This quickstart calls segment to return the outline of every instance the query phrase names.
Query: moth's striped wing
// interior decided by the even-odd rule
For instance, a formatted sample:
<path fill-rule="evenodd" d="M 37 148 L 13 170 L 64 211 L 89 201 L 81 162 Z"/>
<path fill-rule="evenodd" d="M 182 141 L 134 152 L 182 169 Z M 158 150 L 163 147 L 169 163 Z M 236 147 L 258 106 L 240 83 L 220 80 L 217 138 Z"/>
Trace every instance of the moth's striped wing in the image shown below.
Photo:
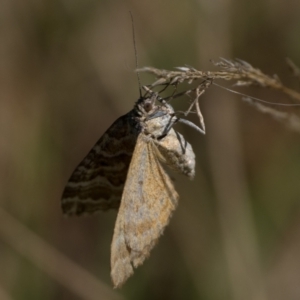
<path fill-rule="evenodd" d="M 135 146 L 138 133 L 136 128 L 133 124 L 132 111 L 127 114 L 117 119 L 98 141 L 81 163 L 76 168 L 70 178 L 66 186 L 62 196 L 62 209 L 65 214 L 70 215 L 78 215 L 96 212 L 100 210 L 115 209 L 119 207 L 123 189 L 132 155 Z"/>
<path fill-rule="evenodd" d="M 156 151 L 158 151 L 157 147 L 151 138 L 147 138 L 142 132 L 138 138 L 137 142 L 130 165 L 119 211 L 116 222 L 111 249 L 111 276 L 115 287 L 120 287 L 133 273 L 133 268 L 142 264 L 149 255 L 151 250 L 164 230 L 177 204 L 179 197 L 170 179 L 159 162 Z"/>

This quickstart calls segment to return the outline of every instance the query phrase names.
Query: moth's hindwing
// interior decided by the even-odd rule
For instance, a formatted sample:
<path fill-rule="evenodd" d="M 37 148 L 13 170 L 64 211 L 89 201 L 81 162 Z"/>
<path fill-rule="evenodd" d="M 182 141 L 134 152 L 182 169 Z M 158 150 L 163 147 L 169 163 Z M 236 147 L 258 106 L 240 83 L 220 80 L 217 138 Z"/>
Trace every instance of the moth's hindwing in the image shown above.
<path fill-rule="evenodd" d="M 163 139 L 155 141 L 156 146 L 159 153 L 157 154 L 161 162 L 162 162 L 172 169 L 187 176 L 191 179 L 193 179 L 195 172 L 195 155 L 191 145 L 187 142 L 183 136 L 172 128 L 171 128 L 167 135 Z"/>
<path fill-rule="evenodd" d="M 117 209 L 119 207 L 124 185 L 132 155 L 135 146 L 138 133 L 136 126 L 133 125 L 132 111 L 127 114 L 117 119 L 98 141 L 88 154 L 73 172 L 65 188 L 62 198 L 62 208 L 64 213 L 68 215 L 79 215 L 96 212 L 100 210 Z"/>

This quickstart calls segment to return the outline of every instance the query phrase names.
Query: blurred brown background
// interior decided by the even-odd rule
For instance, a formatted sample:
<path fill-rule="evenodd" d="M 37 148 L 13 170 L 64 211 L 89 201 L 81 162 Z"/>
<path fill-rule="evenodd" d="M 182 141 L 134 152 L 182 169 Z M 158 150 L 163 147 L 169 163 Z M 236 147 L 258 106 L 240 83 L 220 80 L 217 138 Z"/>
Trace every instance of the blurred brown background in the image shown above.
<path fill-rule="evenodd" d="M 137 270 L 121 290 L 113 292 L 110 280 L 110 247 L 116 212 L 101 213 L 91 218 L 63 218 L 60 208 L 60 197 L 66 181 L 74 168 L 113 121 L 130 110 L 138 97 L 138 93 L 129 9 L 134 15 L 140 68 L 146 66 L 169 69 L 187 64 L 202 70 L 214 69 L 209 59 L 228 58 L 242 58 L 270 75 L 275 73 L 289 86 L 297 89 L 299 84 L 289 72 L 284 60 L 289 57 L 300 66 L 300 2 L 292 0 L 212 1 L 208 0 L 166 1 L 42 0 L 2 0 L 0 7 L 0 239 L 0 299 L 56 299 L 60 300 L 89 299 L 199 299 L 213 300 L 282 299 L 300 299 L 300 136 L 242 102 L 239 97 L 213 86 L 202 96 L 201 105 L 206 123 L 207 135 L 201 136 L 190 128 L 175 126 L 193 146 L 197 157 L 196 179 L 190 182 L 182 176 L 176 176 L 176 187 L 181 197 L 179 206 L 163 236 L 145 264 Z M 286 102 L 284 95 L 265 90 L 252 88 L 243 91 L 269 101 Z M 142 74 L 142 84 L 151 83 L 155 78 Z M 179 99 L 172 103 L 177 109 L 183 104 Z M 298 114 L 298 109 L 283 109 Z"/>

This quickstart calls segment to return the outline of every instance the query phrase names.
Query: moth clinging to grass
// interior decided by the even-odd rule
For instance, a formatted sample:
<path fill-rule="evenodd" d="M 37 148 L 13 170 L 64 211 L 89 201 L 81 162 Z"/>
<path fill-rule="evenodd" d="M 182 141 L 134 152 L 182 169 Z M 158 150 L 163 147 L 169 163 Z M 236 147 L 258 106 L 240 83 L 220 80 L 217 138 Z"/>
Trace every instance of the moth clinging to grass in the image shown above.
<path fill-rule="evenodd" d="M 176 132 L 172 127 L 180 119 L 175 115 L 173 107 L 155 93 L 147 89 L 145 95 L 140 97 L 130 112 L 116 120 L 98 141 L 88 154 L 75 170 L 68 181 L 62 196 L 62 210 L 67 215 L 80 215 L 94 213 L 101 210 L 118 209 L 118 213 L 111 248 L 111 275 L 114 287 L 120 287 L 133 273 L 133 269 L 141 265 L 148 256 L 168 223 L 171 216 L 177 205 L 179 197 L 170 178 L 163 168 L 162 164 L 193 179 L 195 172 L 195 156 L 191 146 L 180 133 Z"/>

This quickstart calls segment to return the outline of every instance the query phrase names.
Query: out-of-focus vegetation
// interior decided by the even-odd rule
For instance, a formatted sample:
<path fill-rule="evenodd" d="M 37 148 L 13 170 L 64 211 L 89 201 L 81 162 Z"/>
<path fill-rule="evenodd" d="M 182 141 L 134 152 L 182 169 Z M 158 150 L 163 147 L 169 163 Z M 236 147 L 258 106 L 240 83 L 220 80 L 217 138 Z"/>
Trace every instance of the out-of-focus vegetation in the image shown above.
<path fill-rule="evenodd" d="M 206 123 L 206 136 L 201 136 L 189 127 L 175 126 L 193 146 L 197 157 L 196 179 L 190 182 L 184 177 L 175 175 L 177 189 L 181 197 L 179 206 L 162 238 L 144 265 L 140 267 L 120 291 L 112 291 L 110 280 L 110 246 L 116 213 L 112 211 L 85 218 L 63 218 L 60 208 L 60 196 L 66 181 L 74 168 L 113 121 L 130 110 L 138 97 L 129 9 L 133 12 L 140 67 L 149 66 L 166 69 L 187 64 L 201 70 L 215 69 L 209 60 L 221 57 L 244 59 L 267 74 L 277 74 L 285 85 L 295 89 L 299 88 L 299 81 L 285 65 L 285 58 L 290 57 L 296 65 L 300 65 L 300 22 L 299 17 L 300 1 L 214 1 L 203 0 L 193 1 L 118 1 L 72 0 L 39 1 L 3 0 L 0 7 L 0 283 L 0 299 L 28 299 L 59 300 L 88 299 L 202 299 L 210 300 L 285 299 L 299 299 L 300 263 L 300 135 L 241 101 L 239 97 L 213 86 L 209 88 L 201 98 L 201 107 Z M 287 98 L 281 92 L 251 87 L 240 91 L 272 102 L 286 102 Z M 152 83 L 154 78 L 147 74 L 141 74 L 142 84 Z M 281 111 L 299 115 L 298 108 L 281 107 Z M 175 100 L 171 103 L 179 110 L 183 108 L 182 100 Z"/>

